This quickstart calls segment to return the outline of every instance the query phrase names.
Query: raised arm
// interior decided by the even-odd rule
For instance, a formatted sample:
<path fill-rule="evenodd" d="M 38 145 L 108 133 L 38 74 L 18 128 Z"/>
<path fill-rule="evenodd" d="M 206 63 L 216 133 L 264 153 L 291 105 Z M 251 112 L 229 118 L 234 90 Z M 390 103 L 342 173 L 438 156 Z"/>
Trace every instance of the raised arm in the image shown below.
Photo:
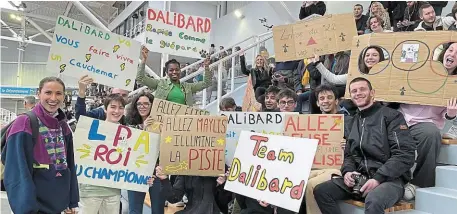
<path fill-rule="evenodd" d="M 347 79 L 347 74 L 339 75 L 335 75 L 335 74 L 330 72 L 321 62 L 319 62 L 316 67 L 317 69 L 324 78 L 325 79 L 330 83 L 336 85 L 346 85 Z"/>
<path fill-rule="evenodd" d="M 93 81 L 94 80 L 87 75 L 83 75 L 85 76 L 82 76 L 78 83 L 79 86 L 79 90 L 77 100 L 75 106 L 75 119 L 78 120 L 81 115 L 97 119 L 102 119 L 102 120 L 106 119 L 100 117 L 105 115 L 104 114 L 100 115 L 100 111 L 105 111 L 102 109 L 95 109 L 88 112 L 86 110 L 85 95 L 88 84 L 89 86 Z"/>
<path fill-rule="evenodd" d="M 213 73 L 209 67 L 210 63 L 210 60 L 208 56 L 206 60 L 205 58 L 204 66 L 205 64 L 205 71 L 203 79 L 203 81 L 201 81 L 194 83 L 189 83 L 191 86 L 191 91 L 194 93 L 202 90 L 210 86 L 211 86 Z"/>
<path fill-rule="evenodd" d="M 138 65 L 138 69 L 136 78 L 137 82 L 148 87 L 148 88 L 152 90 L 156 90 L 159 83 L 159 80 L 157 79 L 151 78 L 145 75 L 145 63 L 148 57 L 149 50 L 147 48 L 143 47 L 141 52 L 142 62 Z"/>
<path fill-rule="evenodd" d="M 249 75 L 250 73 L 250 72 L 246 67 L 246 60 L 244 54 L 242 55 L 240 55 L 240 62 L 241 72 L 245 75 Z"/>

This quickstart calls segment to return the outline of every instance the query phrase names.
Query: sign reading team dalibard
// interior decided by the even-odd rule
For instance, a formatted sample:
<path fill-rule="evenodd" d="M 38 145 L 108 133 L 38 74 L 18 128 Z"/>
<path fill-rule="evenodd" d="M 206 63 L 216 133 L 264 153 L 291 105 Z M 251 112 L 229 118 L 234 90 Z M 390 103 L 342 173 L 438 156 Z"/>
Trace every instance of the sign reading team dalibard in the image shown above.
<path fill-rule="evenodd" d="M 228 120 L 228 125 L 226 138 L 227 138 L 225 157 L 226 157 L 226 162 L 229 166 L 231 164 L 233 159 L 236 147 L 239 141 L 240 132 L 244 130 L 266 134 L 283 135 L 285 117 L 286 113 L 280 112 L 221 112 L 221 115 L 227 116 Z"/>
<path fill-rule="evenodd" d="M 132 91 L 134 87 L 140 50 L 140 43 L 132 39 L 109 32 L 64 16 L 59 16 L 57 21 L 47 64 L 47 70 L 63 76 L 67 76 L 79 78 L 84 75 L 88 75 L 93 78 L 95 82 L 109 86 Z"/>
<path fill-rule="evenodd" d="M 275 205 L 295 212 L 299 211 L 312 165 L 314 155 L 316 151 L 318 142 L 314 139 L 296 138 L 284 136 L 263 134 L 246 131 L 242 131 L 239 139 L 240 141 L 236 149 L 235 156 L 230 168 L 230 172 L 225 185 L 226 190 Z"/>
<path fill-rule="evenodd" d="M 195 108 L 185 105 L 183 105 L 168 101 L 155 98 L 151 110 L 150 115 L 154 120 L 153 124 L 148 128 L 148 132 L 149 131 L 160 134 L 162 129 L 162 125 L 163 119 L 165 115 L 209 115 L 208 111 Z"/>
<path fill-rule="evenodd" d="M 74 137 L 74 143 L 76 171 L 79 183 L 122 189 L 144 192 L 147 192 L 149 188 L 147 181 L 153 174 L 159 151 L 159 135 L 121 125 L 81 116 Z"/>
<path fill-rule="evenodd" d="M 284 122 L 284 134 L 287 136 L 305 138 L 314 139 L 318 139 L 318 146 L 313 163 L 313 168 L 322 169 L 329 168 L 340 169 L 343 162 L 343 154 L 341 146 L 341 142 L 344 137 L 344 116 L 340 114 L 327 114 L 315 115 L 307 114 L 305 115 L 286 115 Z"/>
<path fill-rule="evenodd" d="M 224 156 L 225 142 L 225 138 L 227 126 L 227 118 L 223 116 L 183 115 L 173 116 L 169 115 L 164 117 L 163 123 L 163 127 L 161 135 L 160 151 L 160 164 L 166 174 L 173 175 L 217 176 L 225 173 L 225 160 Z"/>
<path fill-rule="evenodd" d="M 201 58 L 201 51 L 207 49 L 210 45 L 210 34 L 212 22 L 210 18 L 195 16 L 179 13 L 149 8 L 147 14 L 145 33 L 146 41 L 145 39 L 146 46 L 150 51 L 175 55 L 194 58 Z"/>

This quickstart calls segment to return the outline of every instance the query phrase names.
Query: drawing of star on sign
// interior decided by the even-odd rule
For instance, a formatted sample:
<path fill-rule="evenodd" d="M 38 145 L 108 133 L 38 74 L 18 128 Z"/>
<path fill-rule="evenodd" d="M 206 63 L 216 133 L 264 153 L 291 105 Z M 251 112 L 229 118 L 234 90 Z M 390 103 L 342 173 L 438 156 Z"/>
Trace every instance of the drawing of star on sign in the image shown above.
<path fill-rule="evenodd" d="M 89 145 L 85 144 L 83 144 L 83 146 L 79 148 L 76 149 L 76 151 L 82 153 L 82 156 L 81 154 L 80 159 L 83 159 L 91 155 L 90 154 L 91 150 L 90 152 L 91 147 Z"/>
<path fill-rule="evenodd" d="M 137 157 L 135 163 L 135 164 L 139 169 L 141 164 L 146 164 L 147 166 L 148 162 L 149 161 L 143 160 L 144 156 L 145 155 L 141 155 Z"/>
<path fill-rule="evenodd" d="M 224 145 L 224 139 L 218 139 L 217 141 L 219 145 Z"/>
<path fill-rule="evenodd" d="M 340 126 L 342 122 L 342 119 L 340 118 L 335 118 L 334 120 L 334 124 Z"/>
<path fill-rule="evenodd" d="M 123 149 L 119 147 L 118 148 L 117 146 L 116 151 L 121 154 L 123 151 Z"/>
<path fill-rule="evenodd" d="M 172 139 L 170 136 L 169 136 L 165 138 L 165 143 L 171 143 Z"/>

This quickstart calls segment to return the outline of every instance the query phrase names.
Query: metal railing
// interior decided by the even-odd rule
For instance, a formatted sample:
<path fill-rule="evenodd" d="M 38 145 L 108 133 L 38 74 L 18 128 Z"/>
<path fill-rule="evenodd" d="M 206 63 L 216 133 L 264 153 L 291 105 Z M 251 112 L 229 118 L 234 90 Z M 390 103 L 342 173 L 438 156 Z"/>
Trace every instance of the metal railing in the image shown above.
<path fill-rule="evenodd" d="M 15 113 L 3 108 L 0 108 L 0 126 L 2 127 L 8 124 L 15 119 L 16 119 L 17 116 L 16 113 Z"/>

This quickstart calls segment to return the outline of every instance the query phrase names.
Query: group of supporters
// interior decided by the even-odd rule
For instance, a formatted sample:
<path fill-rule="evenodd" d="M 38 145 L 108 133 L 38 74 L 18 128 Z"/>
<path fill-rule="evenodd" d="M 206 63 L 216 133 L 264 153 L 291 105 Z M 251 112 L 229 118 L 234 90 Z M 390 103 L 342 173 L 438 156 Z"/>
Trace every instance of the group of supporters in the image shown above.
<path fill-rule="evenodd" d="M 352 198 L 364 200 L 366 214 L 379 214 L 402 199 L 409 200 L 414 198 L 416 188 L 434 187 L 436 162 L 441 142 L 441 130 L 446 120 L 455 120 L 457 112 L 457 102 L 455 98 L 449 100 L 447 107 L 375 102 L 375 90 L 367 79 L 357 78 L 347 83 L 347 73 L 349 65 L 350 52 L 346 51 L 297 61 L 279 62 L 273 68 L 262 55 L 258 55 L 252 68 L 247 68 L 244 56 L 240 56 L 241 73 L 250 76 L 257 101 L 262 104 L 262 112 L 305 112 L 303 103 L 310 103 L 309 114 L 345 114 L 345 127 L 344 160 L 341 170 L 328 169 L 324 170 L 312 169 L 299 213 L 341 214 L 337 202 Z M 57 77 L 46 77 L 39 82 L 38 101 L 31 110 L 38 119 L 38 130 L 34 125 L 34 120 L 27 115 L 21 115 L 9 126 L 6 136 L 6 147 L 2 148 L 1 158 L 5 168 L 3 181 L 13 213 L 64 213 L 105 214 L 118 213 L 121 209 L 121 190 L 86 184 L 78 184 L 74 161 L 73 134 L 67 123 L 67 116 L 61 107 L 65 102 L 65 83 Z M 173 59 L 165 63 L 167 78 L 156 80 L 145 75 L 145 65 L 149 51 L 143 47 L 136 82 L 155 92 L 155 97 L 148 92 L 142 92 L 129 100 L 127 91 L 116 87 L 103 97 L 103 106 L 88 111 L 85 103 L 87 88 L 95 81 L 89 76 L 85 75 L 80 78 L 78 95 L 75 108 L 75 118 L 79 119 L 80 115 L 145 130 L 153 121 L 149 116 L 154 98 L 158 98 L 185 105 L 191 106 L 195 105 L 194 94 L 214 85 L 212 78 L 215 72 L 208 67 L 211 62 L 209 55 L 203 64 L 204 75 L 201 81 L 181 82 L 182 75 L 180 63 Z M 176 203 L 186 198 L 185 208 L 178 213 L 198 214 L 207 213 L 250 213 L 281 214 L 293 212 L 250 198 L 224 190 L 225 176 L 215 177 L 193 176 L 167 176 L 160 166 L 150 166 L 155 168 L 154 178 L 150 180 L 149 194 L 152 214 L 162 214 L 167 202 Z M 417 11 L 421 20 L 416 27 L 425 30 L 446 30 L 443 24 L 445 18 L 436 17 L 433 6 L 425 3 L 408 2 L 406 10 Z M 442 48 L 439 59 L 450 75 L 455 75 L 457 70 L 457 43 L 449 43 Z M 367 47 L 361 56 L 361 73 L 368 73 L 374 65 L 384 60 L 384 53 L 376 47 Z M 128 190 L 128 213 L 142 213 L 145 193 Z M 390 22 L 386 15 L 368 19 L 370 30 L 376 33 L 384 32 L 384 23 Z M 313 10 L 325 13 L 321 2 L 306 2 L 299 13 L 301 17 Z M 223 111 L 240 111 L 233 98 L 228 97 L 221 100 L 219 108 Z M 382 4 L 373 2 L 371 12 L 382 11 Z M 351 100 L 342 100 L 348 83 Z M 355 5 L 354 14 L 361 14 L 360 5 Z M 411 26 L 412 19 L 407 20 L 400 27 Z M 453 9 L 452 20 L 454 26 L 455 18 Z M 412 18 L 416 15 L 408 13 Z"/>

